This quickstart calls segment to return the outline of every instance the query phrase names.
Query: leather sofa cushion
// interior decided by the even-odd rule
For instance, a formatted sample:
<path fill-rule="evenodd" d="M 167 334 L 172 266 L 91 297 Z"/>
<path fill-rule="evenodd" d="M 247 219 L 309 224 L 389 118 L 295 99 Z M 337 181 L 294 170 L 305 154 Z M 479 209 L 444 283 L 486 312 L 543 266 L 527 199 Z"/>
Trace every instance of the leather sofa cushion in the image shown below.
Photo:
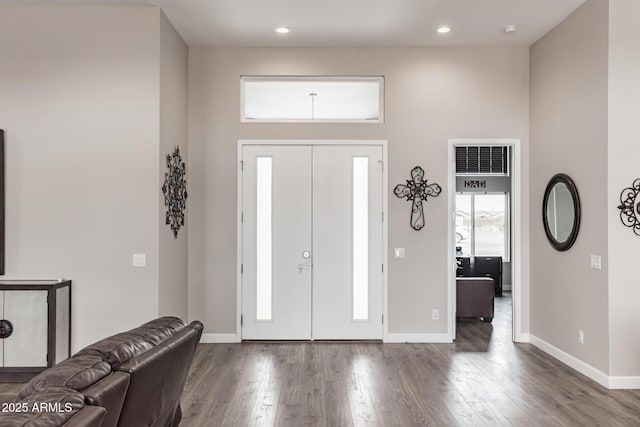
<path fill-rule="evenodd" d="M 95 355 L 99 356 L 110 365 L 114 369 L 129 360 L 145 352 L 154 347 L 154 344 L 137 333 L 125 332 L 106 338 L 88 346 L 78 352 L 74 357 L 85 355 Z"/>
<path fill-rule="evenodd" d="M 155 319 L 129 331 L 132 333 L 139 334 L 154 345 L 158 345 L 172 336 L 178 331 L 184 329 L 186 325 L 184 321 L 176 317 L 163 317 L 161 318 Z"/>
<path fill-rule="evenodd" d="M 61 388 L 51 388 L 44 392 L 37 392 L 15 403 L 21 408 L 26 408 L 28 412 L 10 412 L 0 413 L 0 426 L 5 427 L 59 427 L 63 425 L 85 407 L 84 399 L 83 395 L 73 390 Z"/>
<path fill-rule="evenodd" d="M 115 369 L 124 363 L 141 354 L 164 341 L 186 326 L 184 321 L 176 317 L 171 317 L 167 316 L 153 320 L 129 331 L 109 337 L 90 345 L 76 353 L 76 355 L 99 355 Z"/>
<path fill-rule="evenodd" d="M 158 318 L 150 321 L 140 326 L 143 327 L 162 327 L 169 328 L 176 332 L 182 329 L 186 326 L 185 322 L 181 319 L 177 317 L 166 316 L 164 317 Z"/>
<path fill-rule="evenodd" d="M 110 365 L 97 356 L 84 355 L 68 359 L 62 362 L 57 365 L 42 372 L 32 379 L 22 388 L 18 394 L 18 398 L 24 398 L 36 392 L 42 392 L 51 387 L 60 387 L 78 391 L 88 387 L 106 377 L 111 373 L 111 369 Z"/>

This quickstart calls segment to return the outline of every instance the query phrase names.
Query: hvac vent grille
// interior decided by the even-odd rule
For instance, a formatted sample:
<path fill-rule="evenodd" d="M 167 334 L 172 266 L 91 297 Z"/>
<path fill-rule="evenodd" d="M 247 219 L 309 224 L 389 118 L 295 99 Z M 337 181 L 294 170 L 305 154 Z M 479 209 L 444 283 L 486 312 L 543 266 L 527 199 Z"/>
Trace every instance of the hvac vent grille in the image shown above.
<path fill-rule="evenodd" d="M 458 146 L 456 149 L 456 173 L 459 174 L 508 175 L 508 156 L 509 148 L 506 146 Z"/>

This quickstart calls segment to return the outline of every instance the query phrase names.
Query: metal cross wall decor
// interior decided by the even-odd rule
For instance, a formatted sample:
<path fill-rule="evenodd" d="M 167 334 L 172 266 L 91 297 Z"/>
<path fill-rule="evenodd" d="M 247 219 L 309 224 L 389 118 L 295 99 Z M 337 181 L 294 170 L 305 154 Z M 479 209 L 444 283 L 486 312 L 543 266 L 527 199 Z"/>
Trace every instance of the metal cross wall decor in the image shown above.
<path fill-rule="evenodd" d="M 631 187 L 627 187 L 621 192 L 620 199 L 621 204 L 617 207 L 621 210 L 620 215 L 623 226 L 631 227 L 634 233 L 640 236 L 640 197 L 637 196 L 640 194 L 640 178 L 634 181 Z"/>
<path fill-rule="evenodd" d="M 437 197 L 441 192 L 441 187 L 436 183 L 428 184 L 424 177 L 425 172 L 420 166 L 416 166 L 411 171 L 411 175 L 412 179 L 406 181 L 406 185 L 402 184 L 397 185 L 393 190 L 395 195 L 400 198 L 405 198 L 409 201 L 413 201 L 410 220 L 410 224 L 413 229 L 418 230 L 424 228 L 425 222 L 422 202 L 427 200 L 427 196 Z"/>
<path fill-rule="evenodd" d="M 166 218 L 166 224 L 170 226 L 176 239 L 179 230 L 184 224 L 184 213 L 186 206 L 187 193 L 186 188 L 186 167 L 182 159 L 178 146 L 175 147 L 174 153 L 166 155 L 166 162 L 168 170 L 165 174 L 165 179 L 162 188 L 164 195 L 164 202 L 167 207 Z"/>

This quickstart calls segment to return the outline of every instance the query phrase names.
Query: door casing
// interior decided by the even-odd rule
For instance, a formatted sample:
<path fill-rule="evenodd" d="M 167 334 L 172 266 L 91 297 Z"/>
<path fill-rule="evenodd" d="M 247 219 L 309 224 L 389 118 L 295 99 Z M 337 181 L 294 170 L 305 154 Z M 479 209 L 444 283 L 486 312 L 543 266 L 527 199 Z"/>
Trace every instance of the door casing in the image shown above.
<path fill-rule="evenodd" d="M 522 272 L 523 232 L 523 220 L 522 150 L 520 139 L 448 139 L 448 163 L 449 167 L 448 188 L 448 225 L 447 264 L 449 314 L 447 324 L 447 333 L 451 340 L 455 340 L 456 330 L 456 301 L 455 258 L 454 254 L 455 238 L 455 218 L 454 214 L 455 192 L 455 146 L 487 146 L 498 145 L 511 147 L 511 207 L 512 293 L 512 341 L 517 342 L 529 342 L 528 334 L 523 331 L 523 291 L 529 287 L 523 284 L 524 276 Z"/>
<path fill-rule="evenodd" d="M 383 163 L 382 178 L 382 201 L 383 215 L 382 252 L 383 267 L 382 282 L 383 341 L 387 341 L 388 331 L 388 233 L 388 174 L 387 169 L 388 149 L 386 140 L 310 140 L 304 139 L 298 140 L 238 140 L 237 147 L 237 219 L 237 256 L 236 275 L 237 279 L 236 312 L 236 342 L 242 342 L 242 321 L 241 317 L 242 311 L 242 256 L 243 252 L 242 219 L 243 163 L 242 162 L 244 145 L 272 145 L 295 146 L 348 145 L 366 145 L 381 146 Z"/>

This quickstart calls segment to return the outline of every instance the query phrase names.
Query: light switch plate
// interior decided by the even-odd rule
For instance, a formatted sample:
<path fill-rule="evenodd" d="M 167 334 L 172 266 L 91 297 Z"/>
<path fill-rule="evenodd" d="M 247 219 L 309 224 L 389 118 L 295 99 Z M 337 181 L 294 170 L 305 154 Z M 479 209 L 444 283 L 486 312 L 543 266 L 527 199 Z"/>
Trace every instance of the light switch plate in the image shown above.
<path fill-rule="evenodd" d="M 405 248 L 394 248 L 394 258 L 405 258 Z"/>
<path fill-rule="evenodd" d="M 601 270 L 602 266 L 601 265 L 601 256 L 597 255 L 590 255 L 590 268 L 594 269 Z"/>
<path fill-rule="evenodd" d="M 146 265 L 146 254 L 133 254 L 133 261 L 132 263 L 133 267 L 145 267 Z"/>

